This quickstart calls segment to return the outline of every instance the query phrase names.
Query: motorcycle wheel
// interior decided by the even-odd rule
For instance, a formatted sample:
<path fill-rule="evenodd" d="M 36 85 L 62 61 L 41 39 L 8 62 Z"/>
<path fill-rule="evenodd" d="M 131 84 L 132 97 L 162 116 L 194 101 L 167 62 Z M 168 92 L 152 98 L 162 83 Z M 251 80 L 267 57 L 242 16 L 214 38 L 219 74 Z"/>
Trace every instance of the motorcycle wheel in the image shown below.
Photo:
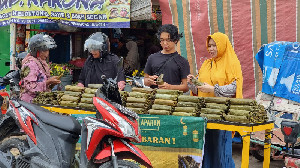
<path fill-rule="evenodd" d="M 12 138 L 5 141 L 0 145 L 0 150 L 5 158 L 4 158 L 11 168 L 16 168 L 20 167 L 25 168 L 29 168 L 30 166 L 28 160 L 22 157 L 22 153 L 28 149 L 29 147 L 27 141 L 16 138 Z"/>
<path fill-rule="evenodd" d="M 138 168 L 140 167 L 133 162 L 128 161 L 124 160 L 117 160 L 118 168 Z M 101 168 L 112 168 L 113 166 L 111 161 L 107 161 L 109 162 L 106 162 L 100 166 L 98 167 Z"/>
<path fill-rule="evenodd" d="M 15 121 L 11 118 L 7 118 L 9 119 L 4 120 L 2 124 L 1 123 L 0 136 L 0 141 L 1 141 L 7 137 L 14 131 L 18 129 L 18 127 L 15 123 Z"/>

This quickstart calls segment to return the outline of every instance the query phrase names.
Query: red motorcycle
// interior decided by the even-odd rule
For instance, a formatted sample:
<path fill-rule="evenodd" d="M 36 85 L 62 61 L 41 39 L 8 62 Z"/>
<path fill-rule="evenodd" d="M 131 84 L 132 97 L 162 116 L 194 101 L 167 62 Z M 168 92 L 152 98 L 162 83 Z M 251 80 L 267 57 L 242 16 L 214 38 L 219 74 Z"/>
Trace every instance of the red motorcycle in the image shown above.
<path fill-rule="evenodd" d="M 75 148 L 80 135 L 81 135 L 81 140 L 80 167 L 84 168 L 89 167 L 109 168 L 111 167 L 118 168 L 122 167 L 127 168 L 134 168 L 139 167 L 138 163 L 148 167 L 152 167 L 149 159 L 145 156 L 141 150 L 131 143 L 131 141 L 137 142 L 141 142 L 141 136 L 137 121 L 138 115 L 134 112 L 120 105 L 121 100 L 119 94 L 116 80 L 107 79 L 103 76 L 104 83 L 102 87 L 98 89 L 96 95 L 93 99 L 93 103 L 97 109 L 97 118 L 89 117 L 84 118 L 82 126 L 75 118 L 68 116 L 53 113 L 39 106 L 22 101 L 10 96 L 9 107 L 6 114 L 10 119 L 9 121 L 16 125 L 23 130 L 27 136 L 25 140 L 20 138 L 10 138 L 0 144 L 0 168 L 9 167 L 22 167 L 57 168 L 76 167 Z M 19 74 L 15 73 L 11 73 L 0 81 L 0 85 L 5 85 L 18 86 L 13 79 Z M 10 152 L 13 148 L 19 151 L 17 155 Z M 137 163 L 130 161 L 125 159 L 135 160 Z"/>

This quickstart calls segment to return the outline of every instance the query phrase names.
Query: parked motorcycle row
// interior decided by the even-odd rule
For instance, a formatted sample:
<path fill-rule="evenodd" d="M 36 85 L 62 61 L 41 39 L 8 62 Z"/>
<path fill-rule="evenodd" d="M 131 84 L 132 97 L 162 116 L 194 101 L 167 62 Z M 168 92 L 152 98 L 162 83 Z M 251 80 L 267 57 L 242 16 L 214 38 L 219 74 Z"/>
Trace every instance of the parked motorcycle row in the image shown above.
<path fill-rule="evenodd" d="M 20 90 L 18 86 L 20 77 L 18 69 L 7 73 L 4 77 L 0 79 L 0 86 L 5 86 L 9 85 L 12 94 L 9 98 L 9 104 L 6 114 L 2 114 L 1 118 L 0 133 L 0 139 L 2 142 L 0 146 L 0 168 L 15 168 L 26 167 L 39 168 L 55 168 L 78 167 L 82 168 L 91 167 L 108 168 L 112 167 L 117 168 L 135 168 L 141 165 L 148 167 L 152 167 L 150 160 L 145 155 L 142 151 L 130 142 L 141 142 L 141 136 L 137 121 L 138 115 L 134 112 L 120 105 L 121 100 L 117 85 L 116 79 L 108 79 L 104 76 L 101 77 L 105 82 L 101 88 L 99 88 L 93 99 L 93 103 L 96 108 L 96 118 L 92 117 L 87 117 L 83 119 L 82 125 L 73 117 L 53 113 L 39 106 L 19 100 L 17 95 Z M 81 150 L 79 163 L 75 158 L 76 144 L 81 136 Z M 20 132 L 20 129 L 26 136 L 26 138 L 19 137 L 15 138 L 10 137 L 13 132 Z M 19 152 L 12 152 L 12 149 L 17 149 Z M 0 100 L 1 106 L 3 101 Z"/>

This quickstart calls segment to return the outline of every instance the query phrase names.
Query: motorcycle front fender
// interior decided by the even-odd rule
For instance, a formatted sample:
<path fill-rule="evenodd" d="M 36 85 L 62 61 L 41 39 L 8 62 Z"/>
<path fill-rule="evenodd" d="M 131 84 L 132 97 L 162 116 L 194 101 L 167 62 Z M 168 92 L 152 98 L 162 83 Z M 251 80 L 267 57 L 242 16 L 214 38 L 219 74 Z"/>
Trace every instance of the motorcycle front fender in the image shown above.
<path fill-rule="evenodd" d="M 152 167 L 150 160 L 147 157 L 141 150 L 131 143 L 121 139 L 117 139 L 113 141 L 114 147 L 114 152 L 118 159 L 130 159 L 134 160 L 139 163 L 149 168 Z M 95 162 L 98 163 L 100 163 L 110 160 L 111 152 L 111 146 L 108 146 L 99 152 L 95 158 Z"/>

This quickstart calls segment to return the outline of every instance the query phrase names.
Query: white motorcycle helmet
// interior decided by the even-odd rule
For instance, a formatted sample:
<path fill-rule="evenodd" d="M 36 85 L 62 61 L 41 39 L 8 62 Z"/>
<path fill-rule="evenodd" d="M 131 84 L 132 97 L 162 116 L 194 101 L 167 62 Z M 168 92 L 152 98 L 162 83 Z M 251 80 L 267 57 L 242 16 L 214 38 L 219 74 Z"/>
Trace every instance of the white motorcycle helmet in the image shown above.
<path fill-rule="evenodd" d="M 54 40 L 51 36 L 42 34 L 37 34 L 33 36 L 32 36 L 29 41 L 28 48 L 29 48 L 29 52 L 33 57 L 37 57 L 37 51 L 44 51 L 56 48 L 57 46 Z"/>
<path fill-rule="evenodd" d="M 94 50 L 99 50 L 102 54 L 102 56 L 106 56 L 108 53 L 108 47 L 109 45 L 108 40 L 108 36 L 101 32 L 95 32 L 97 33 L 93 33 L 85 42 L 84 46 L 84 50 L 88 50 L 90 52 Z"/>

